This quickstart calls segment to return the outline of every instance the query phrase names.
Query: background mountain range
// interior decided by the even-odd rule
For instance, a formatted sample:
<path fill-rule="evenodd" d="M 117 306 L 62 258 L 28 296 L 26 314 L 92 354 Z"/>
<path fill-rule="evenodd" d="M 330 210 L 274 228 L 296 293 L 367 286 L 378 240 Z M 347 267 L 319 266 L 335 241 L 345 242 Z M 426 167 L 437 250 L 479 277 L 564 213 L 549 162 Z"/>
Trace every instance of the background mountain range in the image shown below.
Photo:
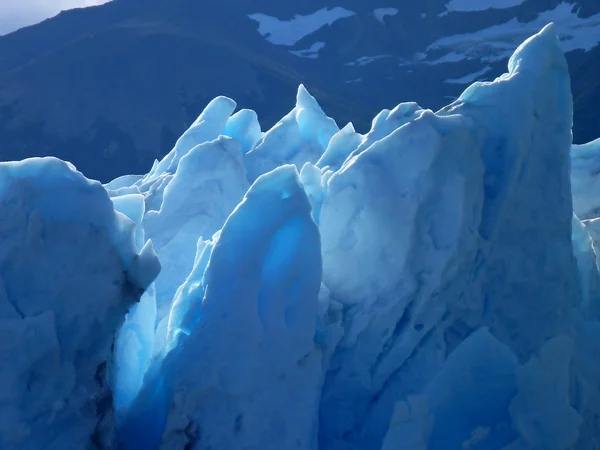
<path fill-rule="evenodd" d="M 493 79 L 505 71 L 507 59 L 519 43 L 551 21 L 557 24 L 570 66 L 575 109 L 574 140 L 579 144 L 600 136 L 600 116 L 595 112 L 600 100 L 600 2 L 596 0 L 444 0 L 367 2 L 363 0 L 291 0 L 283 2 L 264 0 L 116 0 L 100 6 L 67 11 L 41 23 L 0 37 L 0 154 L 3 161 L 50 154 L 71 161 L 88 176 L 105 181 L 126 173 L 146 173 L 154 160 L 165 154 L 211 99 L 222 94 L 237 100 L 239 107 L 256 109 L 265 131 L 293 107 L 298 84 L 303 83 L 340 126 L 351 120 L 359 132 L 366 132 L 375 113 L 407 100 L 435 110 L 453 100 L 473 81 Z"/>

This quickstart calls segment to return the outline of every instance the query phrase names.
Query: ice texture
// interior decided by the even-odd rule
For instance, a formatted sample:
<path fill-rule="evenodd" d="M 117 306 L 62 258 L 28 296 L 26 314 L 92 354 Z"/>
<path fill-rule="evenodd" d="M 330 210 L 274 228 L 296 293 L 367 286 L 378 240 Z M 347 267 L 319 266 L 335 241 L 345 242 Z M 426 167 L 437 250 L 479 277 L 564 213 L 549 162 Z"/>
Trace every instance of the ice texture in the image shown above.
<path fill-rule="evenodd" d="M 317 414 L 322 373 L 321 354 L 313 340 L 316 330 L 321 270 L 320 239 L 318 230 L 310 215 L 310 206 L 295 167 L 287 165 L 260 177 L 252 186 L 240 204 L 227 220 L 218 239 L 210 251 L 210 261 L 207 267 L 202 256 L 207 247 L 200 248 L 193 276 L 189 278 L 174 308 L 180 318 L 171 321 L 169 331 L 179 327 L 178 333 L 169 333 L 169 339 L 178 339 L 175 348 L 165 357 L 158 377 L 169 395 L 167 405 L 145 400 L 158 388 L 152 382 L 140 396 L 142 406 L 134 405 L 133 410 L 138 419 L 130 430 L 126 424 L 124 441 L 135 449 L 135 437 L 154 421 L 151 417 L 157 408 L 167 407 L 168 413 L 162 438 L 159 448 L 254 448 L 259 449 L 312 448 L 316 439 L 317 425 L 314 419 Z M 183 299 L 191 296 L 198 306 Z"/>
<path fill-rule="evenodd" d="M 568 70 L 551 26 L 521 46 L 509 62 L 509 73 L 491 83 L 475 83 L 454 103 L 436 114 L 426 111 L 345 163 L 343 169 L 331 176 L 320 217 L 323 251 L 323 280 L 336 300 L 348 305 L 344 339 L 334 355 L 324 385 L 320 415 L 321 449 L 378 448 L 385 434 L 385 418 L 391 416 L 395 402 L 424 391 L 452 353 L 459 350 L 465 338 L 486 325 L 495 338 L 510 349 L 520 361 L 527 360 L 553 335 L 570 332 L 573 301 L 579 304 L 581 295 L 571 241 L 571 204 L 568 179 L 571 114 Z M 465 429 L 462 441 L 470 435 Z M 430 448 L 441 448 L 430 441 Z M 447 434 L 438 443 L 450 438 Z"/>
<path fill-rule="evenodd" d="M 552 24 L 523 43 L 509 61 L 507 73 L 493 81 L 471 85 L 456 101 L 436 113 L 413 103 L 401 103 L 376 115 L 368 134 L 357 133 L 351 123 L 340 129 L 302 85 L 293 111 L 264 133 L 253 110 L 235 111 L 235 101 L 221 96 L 211 102 L 169 153 L 144 175 L 121 177 L 103 186 L 85 179 L 68 164 L 52 159 L 0 164 L 0 183 L 5 231 L 1 256 L 0 329 L 6 337 L 0 347 L 0 448 L 121 448 L 125 450 L 291 449 L 308 450 L 588 450 L 600 447 L 600 216 L 596 199 L 599 143 L 571 146 L 572 104 L 568 68 Z"/>
<path fill-rule="evenodd" d="M 109 369 L 112 364 L 111 346 L 129 308 L 136 303 L 161 268 L 150 244 L 136 250 L 135 222 L 116 211 L 106 191 L 100 183 L 88 180 L 71 165 L 54 158 L 36 158 L 20 162 L 0 163 L 1 240 L 0 255 L 0 449 L 55 450 L 89 447 L 93 442 L 100 448 L 110 448 L 115 439 L 112 391 L 109 382 Z"/>
<path fill-rule="evenodd" d="M 334 120 L 325 115 L 315 98 L 311 96 L 304 86 L 300 85 L 298 90 L 295 108 L 277 123 L 272 129 L 267 132 L 256 146 L 246 154 L 245 159 L 249 180 L 253 181 L 261 175 L 270 171 L 283 164 L 295 164 L 299 169 L 307 162 L 316 163 L 327 147 L 331 139 L 339 130 Z"/>
<path fill-rule="evenodd" d="M 226 219 L 243 197 L 249 186 L 245 173 L 242 149 L 239 141 L 223 136 L 215 140 L 197 145 L 182 157 L 173 176 L 164 188 L 162 203 L 159 210 L 148 211 L 143 220 L 146 234 L 152 241 L 164 267 L 156 282 L 159 315 L 159 319 L 167 316 L 176 291 L 192 268 L 198 239 L 203 237 L 208 239 L 222 227 Z"/>
<path fill-rule="evenodd" d="M 578 218 L 582 220 L 587 219 L 593 219 L 600 216 L 600 172 L 600 138 L 595 141 L 581 145 L 573 145 L 571 152 L 571 180 L 573 196 L 573 209 Z"/>

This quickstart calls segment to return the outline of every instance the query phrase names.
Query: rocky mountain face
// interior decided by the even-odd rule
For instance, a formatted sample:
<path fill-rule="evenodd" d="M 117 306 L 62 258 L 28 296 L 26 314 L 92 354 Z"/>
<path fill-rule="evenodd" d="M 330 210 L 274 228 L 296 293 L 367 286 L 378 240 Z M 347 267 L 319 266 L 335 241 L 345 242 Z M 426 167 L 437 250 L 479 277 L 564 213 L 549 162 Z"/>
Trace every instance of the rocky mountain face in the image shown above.
<path fill-rule="evenodd" d="M 415 100 L 422 106 L 436 110 L 458 96 L 467 85 L 477 80 L 491 80 L 505 71 L 507 59 L 518 44 L 550 22 L 556 22 L 570 66 L 575 105 L 574 141 L 581 144 L 600 135 L 600 117 L 591 110 L 600 98 L 600 2 L 593 0 L 433 0 L 418 2 L 383 0 L 377 3 L 360 0 L 292 0 L 280 3 L 269 0 L 199 0 L 115 0 L 102 6 L 64 12 L 51 19 L 0 38 L 0 153 L 3 160 L 52 155 L 71 161 L 88 176 L 105 181 L 126 173 L 145 173 L 155 159 L 165 154 L 211 98 L 221 94 L 235 98 L 239 107 L 257 110 L 264 131 L 292 108 L 298 84 L 303 83 L 341 127 L 352 118 L 358 131 L 366 132 L 375 113 L 403 101 Z"/>

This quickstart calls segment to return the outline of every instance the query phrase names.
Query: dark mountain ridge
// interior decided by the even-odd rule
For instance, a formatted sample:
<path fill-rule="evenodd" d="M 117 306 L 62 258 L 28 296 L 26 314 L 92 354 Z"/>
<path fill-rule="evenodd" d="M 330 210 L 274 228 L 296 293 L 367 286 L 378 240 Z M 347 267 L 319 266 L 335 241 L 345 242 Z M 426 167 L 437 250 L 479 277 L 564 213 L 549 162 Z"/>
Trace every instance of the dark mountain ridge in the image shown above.
<path fill-rule="evenodd" d="M 331 3 L 320 0 L 281 2 L 237 0 L 230 4 L 215 0 L 115 0 L 102 6 L 68 11 L 37 25 L 0 37 L 0 146 L 3 160 L 52 155 L 71 161 L 88 176 L 105 181 L 125 173 L 146 172 L 154 160 L 168 151 L 179 136 L 213 97 L 226 94 L 238 102 L 238 107 L 256 110 L 266 130 L 293 107 L 297 85 L 304 83 L 330 116 L 334 117 L 340 126 L 351 120 L 359 131 L 366 132 L 374 115 L 383 108 L 391 108 L 401 101 L 415 100 L 426 108 L 438 109 L 458 95 L 468 84 L 447 82 L 488 66 L 485 77 L 492 78 L 505 70 L 506 59 L 484 62 L 471 54 L 461 60 L 447 63 L 434 62 L 453 52 L 431 45 L 446 37 L 468 34 L 514 20 L 525 23 L 536 19 L 541 12 L 560 8 L 561 1 L 529 0 L 514 8 L 444 14 L 447 1 L 409 2 L 401 6 L 352 0 Z M 598 136 L 600 120 L 592 109 L 600 95 L 600 46 L 587 51 L 577 50 L 569 52 L 575 103 L 575 142 L 585 142 Z M 312 14 L 324 8 L 348 11 L 346 16 L 305 35 L 291 45 L 273 44 L 273 36 L 259 34 L 257 21 L 247 17 L 258 12 L 281 21 Z M 600 14 L 600 4 L 587 0 L 578 2 L 577 16 L 583 19 Z M 290 52 L 304 52 L 316 43 L 322 47 L 304 58 Z M 374 6 L 400 11 L 378 18 Z M 486 55 L 486 48 L 477 51 Z"/>

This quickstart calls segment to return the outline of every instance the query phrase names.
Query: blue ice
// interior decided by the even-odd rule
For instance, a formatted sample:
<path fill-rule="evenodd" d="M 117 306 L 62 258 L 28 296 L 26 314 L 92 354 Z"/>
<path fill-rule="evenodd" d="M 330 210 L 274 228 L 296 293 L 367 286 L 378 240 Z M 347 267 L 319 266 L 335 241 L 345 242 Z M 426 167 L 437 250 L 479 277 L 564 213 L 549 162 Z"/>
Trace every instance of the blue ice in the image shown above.
<path fill-rule="evenodd" d="M 212 101 L 168 154 L 143 175 L 121 177 L 105 185 L 85 179 L 71 164 L 50 158 L 0 164 L 0 335 L 0 436 L 0 448 L 37 450 L 75 448 L 173 449 L 434 450 L 462 449 L 511 450 L 586 450 L 599 447 L 600 349 L 600 219 L 596 200 L 598 141 L 582 146 L 571 146 L 572 105 L 568 68 L 552 24 L 522 44 L 509 61 L 508 72 L 494 81 L 472 85 L 454 102 L 436 113 L 407 102 L 378 114 L 368 134 L 358 134 L 350 123 L 340 130 L 302 85 L 294 109 L 264 133 L 253 110 L 235 112 L 236 102 L 223 96 Z"/>

